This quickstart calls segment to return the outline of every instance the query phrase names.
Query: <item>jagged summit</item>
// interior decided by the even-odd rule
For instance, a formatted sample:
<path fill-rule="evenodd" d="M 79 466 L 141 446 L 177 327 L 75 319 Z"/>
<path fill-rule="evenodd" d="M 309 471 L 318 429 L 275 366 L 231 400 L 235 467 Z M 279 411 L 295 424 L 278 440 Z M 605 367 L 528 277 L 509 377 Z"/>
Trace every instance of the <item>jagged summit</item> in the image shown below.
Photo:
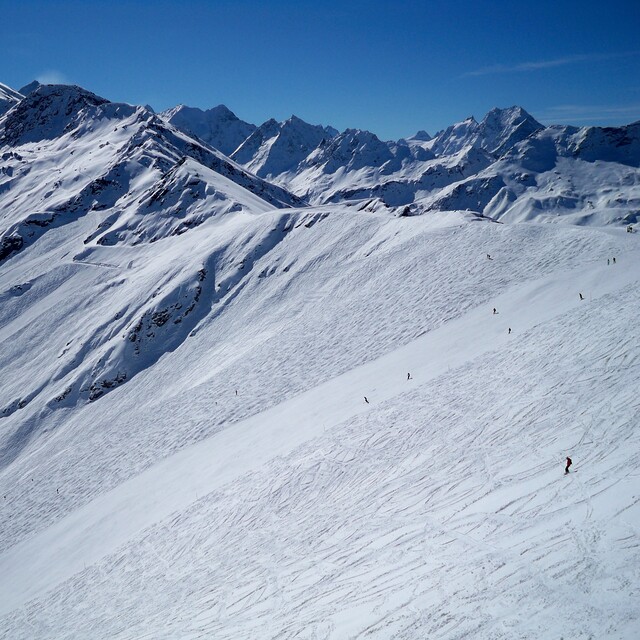
<path fill-rule="evenodd" d="M 109 104 L 108 100 L 100 97 L 89 91 L 74 85 L 41 85 L 18 103 L 4 119 L 0 132 L 0 143 L 16 145 L 59 137 L 78 124 L 80 119 L 91 120 L 97 117 L 97 107 Z M 130 106 L 127 110 L 123 104 L 123 109 L 130 112 L 136 108 Z"/>
<path fill-rule="evenodd" d="M 32 93 L 39 88 L 43 84 L 36 80 L 34 80 L 23 87 L 19 90 L 22 95 L 26 96 Z"/>
<path fill-rule="evenodd" d="M 233 153 L 232 158 L 246 167 L 257 175 L 263 177 L 276 177 L 284 173 L 294 171 L 303 160 L 326 139 L 332 137 L 334 129 L 320 125 L 310 125 L 293 114 L 290 118 L 280 123 L 273 119 L 268 120 L 255 130 L 239 148 Z"/>
<path fill-rule="evenodd" d="M 479 125 L 473 116 L 470 116 L 464 120 L 448 127 L 434 136 L 430 148 L 437 156 L 446 155 L 452 155 L 457 153 L 465 146 L 473 143 Z"/>
<path fill-rule="evenodd" d="M 432 137 L 429 133 L 424 130 L 418 130 L 414 135 L 407 138 L 407 140 L 423 141 L 424 142 L 428 141 L 432 139 Z"/>
<path fill-rule="evenodd" d="M 534 133 L 545 128 L 521 107 L 515 106 L 507 109 L 493 109 L 488 112 L 478 126 L 476 144 L 490 153 L 499 156 Z"/>
<path fill-rule="evenodd" d="M 387 143 L 383 142 L 374 134 L 368 131 L 357 129 L 347 129 L 342 133 L 328 140 L 314 151 L 302 164 L 301 168 L 308 166 L 321 166 L 325 173 L 334 173 L 340 169 L 347 171 L 357 170 L 367 166 L 373 167 L 380 166 L 389 160 L 393 159 L 394 155 Z"/>
<path fill-rule="evenodd" d="M 162 113 L 161 116 L 167 121 L 184 131 L 197 137 L 227 155 L 231 155 L 238 147 L 256 129 L 255 125 L 242 121 L 230 110 L 223 104 L 207 110 L 180 105 Z"/>

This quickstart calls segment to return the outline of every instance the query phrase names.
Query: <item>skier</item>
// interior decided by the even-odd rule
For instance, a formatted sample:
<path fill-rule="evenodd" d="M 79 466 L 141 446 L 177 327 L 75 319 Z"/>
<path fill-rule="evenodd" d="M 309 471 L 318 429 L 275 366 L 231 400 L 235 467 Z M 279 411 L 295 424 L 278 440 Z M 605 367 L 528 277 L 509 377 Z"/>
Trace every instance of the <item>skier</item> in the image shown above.
<path fill-rule="evenodd" d="M 512 330 L 509 326 L 508 330 L 508 334 L 511 334 Z"/>
<path fill-rule="evenodd" d="M 494 315 L 497 314 L 497 309 L 495 308 L 493 308 L 493 313 Z"/>
<path fill-rule="evenodd" d="M 411 375 L 409 372 L 407 375 L 407 380 L 411 380 Z"/>
<path fill-rule="evenodd" d="M 614 257 L 613 257 L 612 261 L 613 259 L 613 264 L 616 264 L 616 258 Z"/>
<path fill-rule="evenodd" d="M 491 254 L 487 254 L 487 259 L 492 260 L 491 256 L 489 255 Z"/>
<path fill-rule="evenodd" d="M 364 401 L 368 404 L 369 404 L 369 401 L 365 395 L 364 397 Z"/>
<path fill-rule="evenodd" d="M 579 294 L 580 300 L 584 300 L 584 298 L 582 294 L 580 292 Z"/>
<path fill-rule="evenodd" d="M 568 474 L 569 472 L 569 468 L 572 464 L 572 461 L 570 457 L 567 457 L 566 460 L 565 474 Z"/>
<path fill-rule="evenodd" d="M 607 261 L 607 265 L 610 265 L 610 260 L 608 257 Z"/>

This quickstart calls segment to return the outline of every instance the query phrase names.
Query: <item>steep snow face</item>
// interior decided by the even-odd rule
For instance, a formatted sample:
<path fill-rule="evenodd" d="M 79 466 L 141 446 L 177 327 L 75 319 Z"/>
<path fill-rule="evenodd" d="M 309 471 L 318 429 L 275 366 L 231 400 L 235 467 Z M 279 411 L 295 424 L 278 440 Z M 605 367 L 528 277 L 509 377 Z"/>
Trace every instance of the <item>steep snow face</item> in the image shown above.
<path fill-rule="evenodd" d="M 221 105 L 205 111 L 195 108 L 180 105 L 160 114 L 165 120 L 184 132 L 201 140 L 219 150 L 226 155 L 230 155 L 256 130 L 256 126 L 241 120 L 225 106 Z"/>
<path fill-rule="evenodd" d="M 112 103 L 74 86 L 42 86 L 18 103 L 0 122 L 0 150 L 3 156 L 0 171 L 0 204 L 2 208 L 0 235 L 0 261 L 35 240 L 50 228 L 67 224 L 91 212 L 100 211 L 99 228 L 90 236 L 106 243 L 122 237 L 119 233 L 106 233 L 107 228 L 136 230 L 137 240 L 157 238 L 162 228 L 169 233 L 183 232 L 198 224 L 208 215 L 215 215 L 230 208 L 253 210 L 258 198 L 262 203 L 257 210 L 299 204 L 299 200 L 284 190 L 256 178 L 221 154 L 178 131 L 144 108 Z M 218 206 L 211 206 L 210 196 L 229 180 L 238 186 L 233 197 L 217 197 Z M 172 222 L 164 228 L 156 215 L 140 216 L 142 205 L 147 212 L 165 211 Z M 165 207 L 166 194 L 171 190 L 167 185 L 177 187 L 170 197 L 176 198 L 171 207 Z M 205 174 L 212 183 L 207 186 L 201 182 Z M 186 164 L 178 171 L 187 157 L 196 162 Z M 175 184 L 172 180 L 178 173 L 182 176 Z M 193 180 L 184 174 L 187 166 Z"/>
<path fill-rule="evenodd" d="M 272 119 L 260 126 L 233 154 L 232 158 L 257 175 L 263 177 L 273 178 L 290 171 L 294 171 L 298 166 L 322 141 L 335 135 L 335 130 L 329 127 L 324 127 L 320 125 L 310 125 L 299 118 L 293 116 L 284 122 L 279 123 Z"/>
<path fill-rule="evenodd" d="M 640 159 L 638 125 L 630 126 L 611 129 L 563 127 L 549 127 L 535 131 L 504 154 L 500 159 L 468 179 L 422 201 L 422 206 L 427 210 L 439 210 L 452 207 L 472 210 L 502 221 L 523 221 L 568 222 L 582 225 L 635 224 L 640 214 Z"/>
<path fill-rule="evenodd" d="M 500 156 L 510 149 L 516 144 L 524 140 L 536 132 L 545 128 L 522 108 L 515 106 L 508 109 L 494 109 L 488 112 L 478 126 L 476 144 L 486 151 L 496 156 Z"/>
<path fill-rule="evenodd" d="M 471 145 L 476 138 L 479 125 L 473 116 L 471 116 L 463 121 L 455 124 L 440 132 L 434 136 L 429 147 L 437 156 L 448 155 L 452 155 L 458 153 L 466 146 Z"/>
<path fill-rule="evenodd" d="M 493 109 L 478 123 L 472 116 L 431 137 L 424 131 L 396 142 L 383 142 L 370 132 L 350 129 L 339 134 L 331 128 L 314 127 L 294 117 L 282 124 L 270 119 L 252 132 L 232 154 L 235 161 L 256 174 L 264 177 L 316 205 L 329 202 L 358 201 L 363 210 L 385 210 L 393 215 L 416 215 L 433 210 L 462 209 L 502 219 L 530 220 L 539 215 L 547 221 L 570 220 L 578 224 L 624 223 L 635 220 L 637 203 L 635 194 L 628 191 L 634 180 L 633 172 L 612 170 L 602 172 L 614 180 L 608 186 L 597 179 L 594 186 L 583 182 L 584 192 L 574 194 L 568 186 L 560 195 L 549 185 L 536 195 L 537 175 L 557 170 L 559 158 L 566 158 L 638 166 L 640 162 L 638 124 L 617 128 L 544 127 L 522 108 L 516 106 L 504 109 Z M 564 184 L 576 183 L 571 163 L 559 163 L 570 173 L 562 178 Z M 606 190 L 617 190 L 616 198 L 606 198 Z M 550 185 L 542 174 L 539 184 Z M 554 210 L 558 214 L 547 215 L 547 210 Z M 600 210 L 596 203 L 607 203 Z"/>
<path fill-rule="evenodd" d="M 243 165 L 249 164 L 259 152 L 265 143 L 278 135 L 280 124 L 274 119 L 270 119 L 258 127 L 233 154 L 233 159 Z"/>
<path fill-rule="evenodd" d="M 0 117 L 24 97 L 22 94 L 1 83 L 0 84 Z"/>
<path fill-rule="evenodd" d="M 501 155 L 520 142 L 544 127 L 520 107 L 515 106 L 507 109 L 494 109 L 488 112 L 479 124 L 472 116 L 448 128 L 434 137 L 429 146 L 433 152 L 439 155 L 449 155 L 457 153 L 467 146 L 476 146 L 497 157 Z"/>
<path fill-rule="evenodd" d="M 437 158 L 421 145 L 382 142 L 368 132 L 348 130 L 334 139 L 331 143 L 311 154 L 305 164 L 295 176 L 282 176 L 281 184 L 316 203 L 352 200 L 375 199 L 397 214 L 406 215 L 410 212 L 405 208 L 411 204 L 411 214 L 419 213 L 422 205 L 412 207 L 424 193 L 447 186 L 479 171 L 490 165 L 493 159 L 485 152 L 472 146 L 465 146 L 458 153 Z"/>

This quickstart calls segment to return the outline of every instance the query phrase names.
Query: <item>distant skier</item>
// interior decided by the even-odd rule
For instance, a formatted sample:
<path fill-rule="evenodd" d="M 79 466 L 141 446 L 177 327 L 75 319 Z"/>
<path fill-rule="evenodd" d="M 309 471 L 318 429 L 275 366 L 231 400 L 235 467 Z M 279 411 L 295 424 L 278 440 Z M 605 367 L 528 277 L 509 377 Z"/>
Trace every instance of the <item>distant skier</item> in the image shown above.
<path fill-rule="evenodd" d="M 616 264 L 616 258 L 614 257 L 611 259 L 613 260 L 613 264 Z"/>
<path fill-rule="evenodd" d="M 585 299 L 584 298 L 582 294 L 583 293 L 579 293 L 579 296 L 581 301 Z"/>
<path fill-rule="evenodd" d="M 569 473 L 569 469 L 572 464 L 572 461 L 570 457 L 567 457 L 566 460 L 565 474 L 567 474 Z"/>
<path fill-rule="evenodd" d="M 509 326 L 508 330 L 508 334 L 511 334 L 512 330 Z"/>
<path fill-rule="evenodd" d="M 494 315 L 497 314 L 497 309 L 495 308 L 493 308 L 493 313 Z"/>
<path fill-rule="evenodd" d="M 237 396 L 238 395 L 238 391 L 236 389 L 235 391 L 235 395 Z"/>
<path fill-rule="evenodd" d="M 610 265 L 610 259 L 607 259 L 607 265 Z"/>
<path fill-rule="evenodd" d="M 489 255 L 491 254 L 487 254 L 487 259 L 492 260 L 491 256 Z"/>
<path fill-rule="evenodd" d="M 411 380 L 411 375 L 409 372 L 407 375 L 407 380 Z"/>
<path fill-rule="evenodd" d="M 364 397 L 364 401 L 368 404 L 369 404 L 369 401 L 365 395 Z"/>

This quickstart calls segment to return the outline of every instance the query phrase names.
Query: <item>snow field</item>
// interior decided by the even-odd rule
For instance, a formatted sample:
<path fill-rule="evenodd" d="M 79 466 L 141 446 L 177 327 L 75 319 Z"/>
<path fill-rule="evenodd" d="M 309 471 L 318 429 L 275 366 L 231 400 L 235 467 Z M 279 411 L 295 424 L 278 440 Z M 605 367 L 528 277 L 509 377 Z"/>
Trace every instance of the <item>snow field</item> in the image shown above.
<path fill-rule="evenodd" d="M 629 239 L 568 228 L 562 235 L 553 229 L 528 225 L 512 227 L 482 223 L 463 224 L 454 216 L 443 229 L 426 218 L 399 220 L 337 211 L 308 229 L 306 212 L 296 213 L 294 230 L 251 268 L 225 298 L 211 304 L 211 312 L 182 346 L 126 383 L 127 394 L 116 390 L 91 405 L 80 404 L 77 410 L 57 409 L 26 420 L 24 416 L 36 403 L 7 417 L 6 437 L 23 447 L 31 441 L 23 436 L 46 429 L 48 434 L 30 446 L 28 472 L 20 465 L 4 469 L 3 487 L 11 487 L 0 533 L 4 549 L 94 496 L 107 490 L 173 452 L 409 342 L 469 310 L 484 305 L 489 315 L 498 294 L 510 285 L 553 272 L 554 268 L 575 266 L 629 247 Z M 282 214 L 209 225 L 210 234 L 199 234 L 195 247 L 187 234 L 176 239 L 155 259 L 148 248 L 96 247 L 92 262 L 119 265 L 123 273 L 90 265 L 75 278 L 74 295 L 62 297 L 59 313 L 41 321 L 55 326 L 55 344 L 44 335 L 33 342 L 33 357 L 50 348 L 49 359 L 57 367 L 66 343 L 84 344 L 90 320 L 102 324 L 106 313 L 140 304 L 136 299 L 146 296 L 178 268 L 194 271 L 227 232 L 239 237 L 230 253 L 236 264 L 243 250 L 249 253 L 274 224 L 282 225 Z M 32 375 L 27 367 L 14 383 L 29 388 Z M 124 277 L 127 281 L 122 287 L 102 289 L 103 284 Z M 82 292 L 101 285 L 101 295 L 86 299 Z M 74 320 L 73 304 L 80 296 L 84 305 Z M 60 486 L 62 495 L 52 505 L 50 492 Z M 488 261 L 480 245 L 488 245 L 495 259 Z M 34 491 L 24 479 L 28 474 L 42 491 Z M 39 371 L 44 380 L 53 373 L 43 364 Z M 494 325 L 507 320 L 506 313 L 491 319 Z M 565 298 L 577 301 L 577 292 L 569 291 Z M 134 269 L 126 270 L 135 254 Z M 25 256 L 25 270 L 32 266 Z M 62 447 L 67 453 L 54 457 Z"/>
<path fill-rule="evenodd" d="M 201 321 L 190 340 L 96 403 L 59 410 L 46 416 L 50 434 L 40 434 L 21 454 L 29 466 L 8 465 L 0 478 L 13 492 L 3 510 L 2 598 L 4 615 L 0 627 L 8 637 L 347 637 L 553 637 L 558 628 L 571 637 L 635 637 L 639 523 L 633 479 L 638 469 L 636 384 L 639 349 L 625 337 L 637 304 L 638 254 L 623 234 L 524 225 L 509 227 L 480 223 L 429 229 L 429 220 L 404 221 L 332 215 L 309 228 L 302 226 L 252 267 L 235 297 Z M 577 473 L 562 477 L 563 457 L 572 454 Z M 606 256 L 616 254 L 620 264 L 606 267 Z M 54 498 L 52 479 L 63 488 Z M 263 216 L 253 224 L 272 224 Z"/>

